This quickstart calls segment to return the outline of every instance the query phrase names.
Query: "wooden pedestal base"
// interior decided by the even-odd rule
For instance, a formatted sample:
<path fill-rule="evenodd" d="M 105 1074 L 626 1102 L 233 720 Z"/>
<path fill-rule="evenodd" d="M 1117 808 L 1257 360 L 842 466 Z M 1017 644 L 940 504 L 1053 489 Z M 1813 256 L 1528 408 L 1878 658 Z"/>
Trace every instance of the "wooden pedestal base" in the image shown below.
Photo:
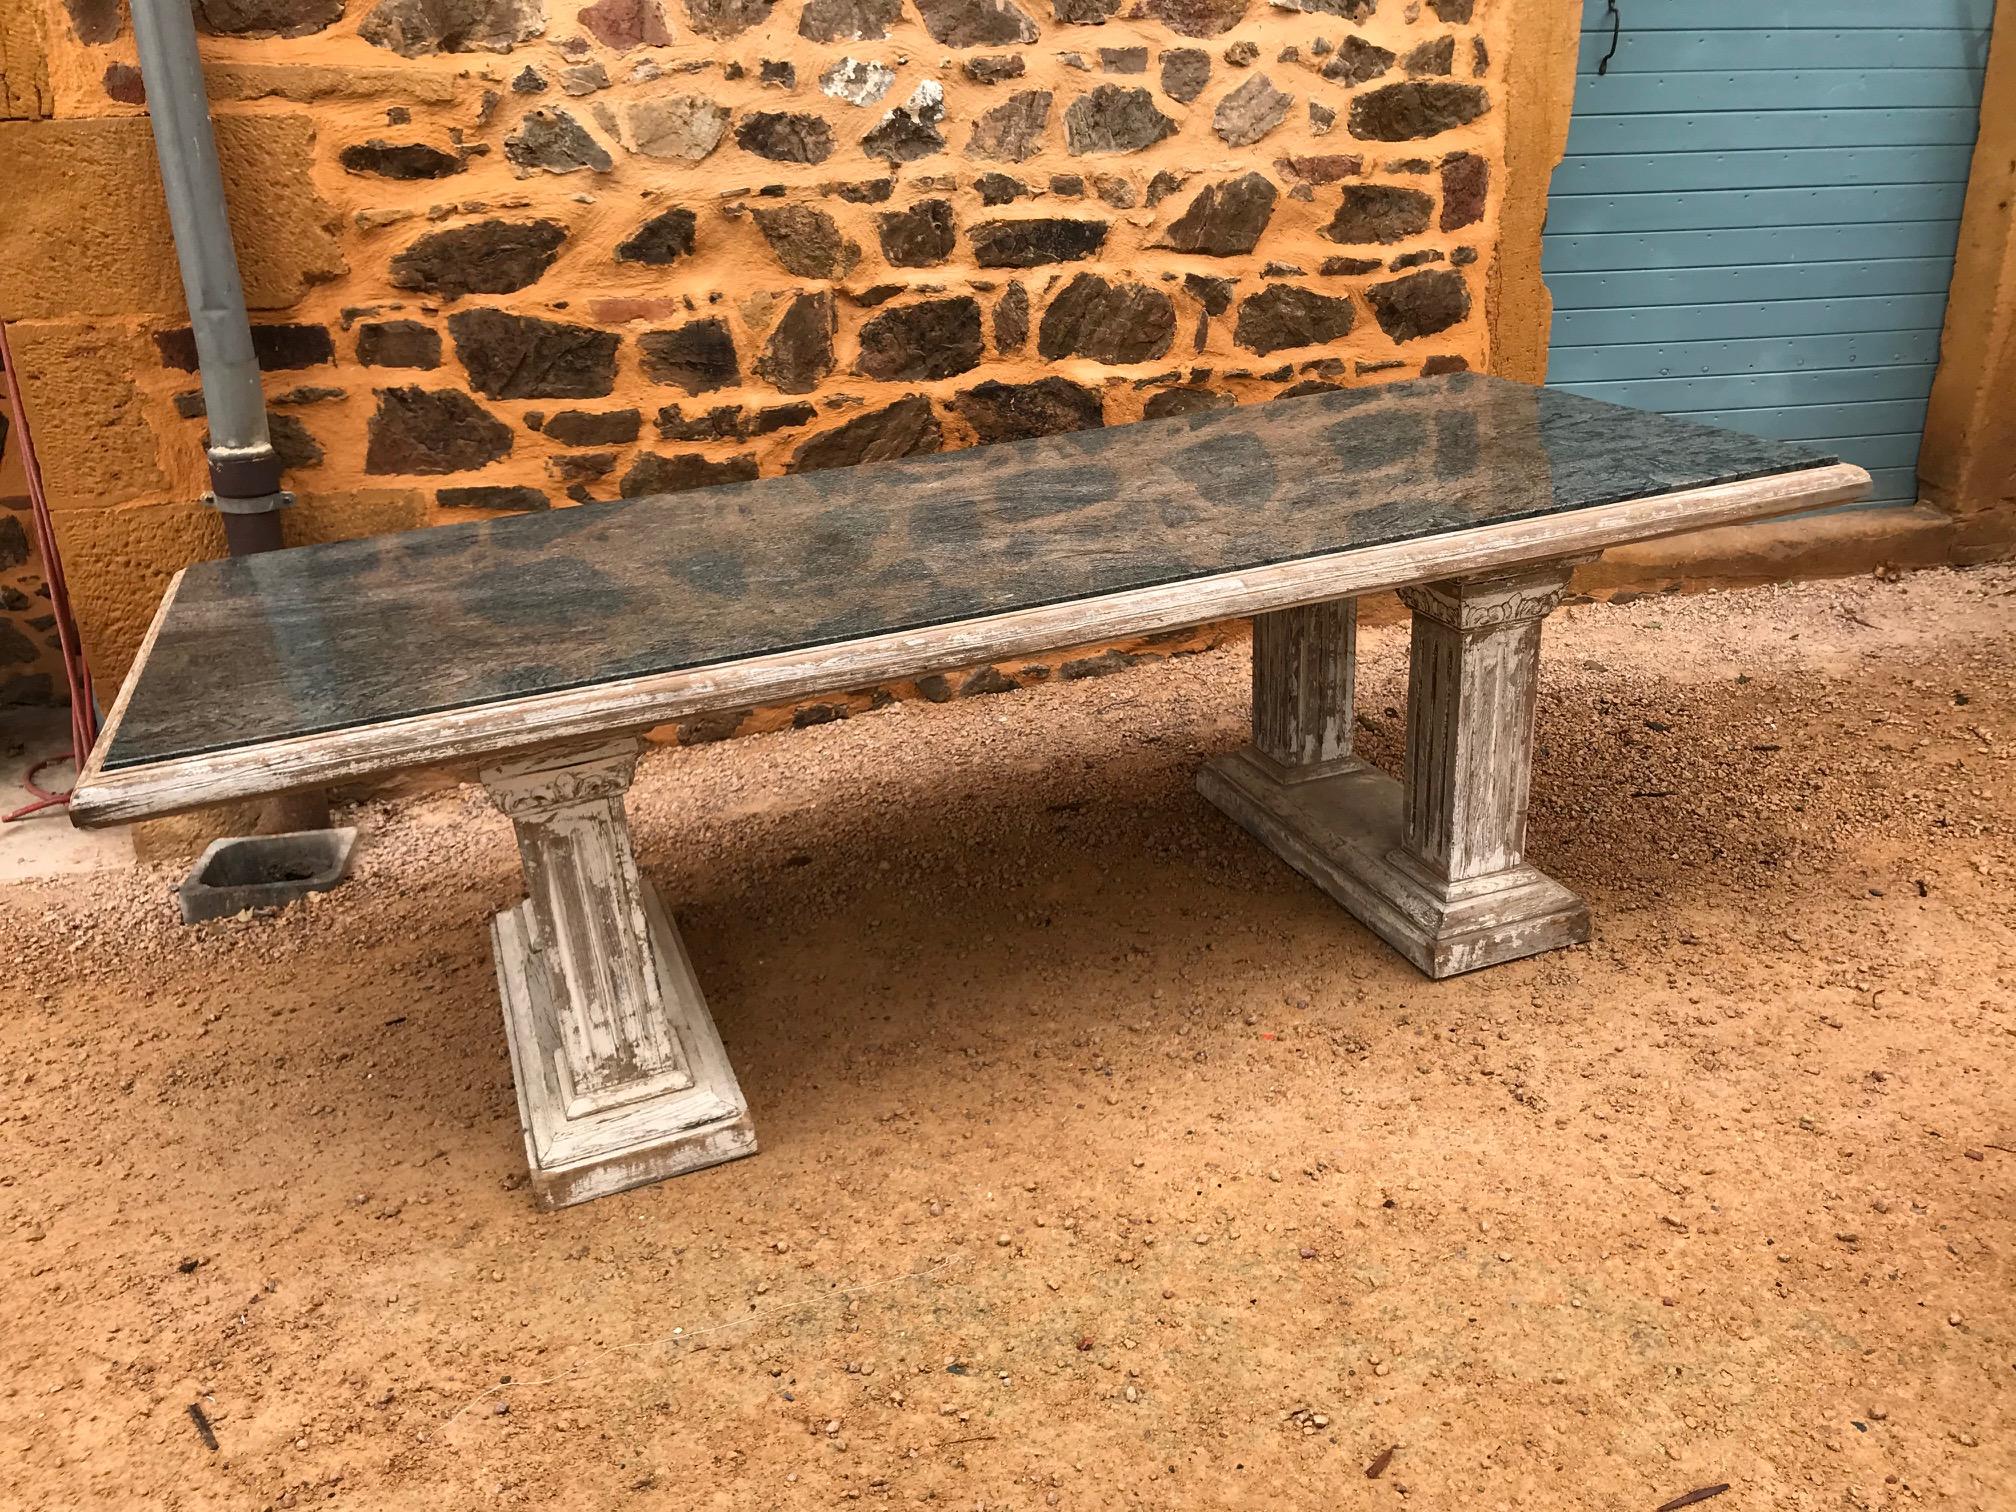
<path fill-rule="evenodd" d="M 1364 763 L 1308 778 L 1289 777 L 1274 763 L 1249 748 L 1206 764 L 1197 783 L 1204 796 L 1428 975 L 1438 979 L 1588 940 L 1589 911 L 1581 898 L 1528 864 L 1460 883 L 1439 882 L 1416 865 L 1402 848 L 1405 834 L 1401 782 Z"/>
<path fill-rule="evenodd" d="M 489 769 L 482 776 L 493 801 L 513 820 L 530 896 L 494 919 L 493 939 L 532 1187 L 543 1207 L 560 1207 L 756 1152 L 756 1140 L 743 1097 L 677 933 L 653 887 L 637 868 L 623 802 L 638 758 L 638 742 L 628 739 L 528 758 Z"/>
<path fill-rule="evenodd" d="M 1405 764 L 1397 781 L 1352 754 L 1356 649 L 1355 604 L 1343 599 L 1260 616 L 1254 625 L 1252 746 L 1209 764 L 1198 780 L 1205 796 L 1432 977 L 1441 978 L 1589 939 L 1589 912 L 1580 898 L 1523 861 L 1542 622 L 1562 598 L 1571 562 L 1554 562 L 1506 573 L 1403 588 L 1400 595 L 1413 612 Z"/>
<path fill-rule="evenodd" d="M 692 1079 L 688 1086 L 642 1092 L 633 1100 L 581 1110 L 570 1092 L 563 1054 L 549 1040 L 562 1006 L 541 956 L 531 945 L 531 902 L 524 902 L 495 916 L 492 937 L 532 1189 L 542 1208 L 554 1209 L 755 1153 L 758 1145 L 744 1099 L 680 939 L 650 882 L 642 883 L 666 1027 L 682 1051 Z"/>

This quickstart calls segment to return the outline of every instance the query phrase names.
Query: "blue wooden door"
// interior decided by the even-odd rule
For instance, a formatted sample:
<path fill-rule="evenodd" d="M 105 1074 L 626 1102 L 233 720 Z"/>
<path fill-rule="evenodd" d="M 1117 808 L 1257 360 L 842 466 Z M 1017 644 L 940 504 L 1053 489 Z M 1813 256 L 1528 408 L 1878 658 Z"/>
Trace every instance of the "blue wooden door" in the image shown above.
<path fill-rule="evenodd" d="M 1978 112 L 1994 0 L 1618 0 L 1614 57 L 1606 0 L 1585 0 L 1568 154 L 1552 182 L 1542 268 L 1555 302 L 1548 383 L 1572 391 L 1833 450 L 1873 473 L 1872 503 L 1916 500 L 1915 466 L 1934 369 Z"/>

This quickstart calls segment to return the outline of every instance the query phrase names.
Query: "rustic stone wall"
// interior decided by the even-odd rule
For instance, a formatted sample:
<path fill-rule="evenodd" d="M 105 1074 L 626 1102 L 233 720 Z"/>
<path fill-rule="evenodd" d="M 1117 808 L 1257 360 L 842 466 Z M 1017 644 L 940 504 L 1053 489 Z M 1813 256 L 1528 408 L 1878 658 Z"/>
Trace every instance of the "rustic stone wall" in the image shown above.
<path fill-rule="evenodd" d="M 1486 300 L 1502 186 L 1507 0 L 594 0 L 195 0 L 276 440 L 301 503 L 287 522 L 291 540 L 319 539 L 839 465 L 1487 364 Z M 18 213 L 0 233 L 0 315 L 10 322 L 84 633 L 109 696 L 172 569 L 222 547 L 215 519 L 201 507 L 203 417 L 126 22 L 119 0 L 25 0 L 33 13 L 4 37 L 10 75 L 0 139 Z"/>
<path fill-rule="evenodd" d="M 0 390 L 0 708 L 15 705 L 43 705 L 64 703 L 66 686 L 55 619 L 34 538 L 26 478 L 21 462 L 19 440 L 4 392 Z"/>

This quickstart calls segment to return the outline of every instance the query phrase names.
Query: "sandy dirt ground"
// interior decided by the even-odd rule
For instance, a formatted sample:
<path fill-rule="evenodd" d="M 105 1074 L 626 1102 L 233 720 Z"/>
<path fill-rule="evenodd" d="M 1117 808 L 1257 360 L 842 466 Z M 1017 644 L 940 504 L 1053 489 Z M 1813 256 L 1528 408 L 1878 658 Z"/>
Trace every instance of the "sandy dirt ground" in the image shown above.
<path fill-rule="evenodd" d="M 549 1216 L 530 1204 L 484 924 L 521 891 L 508 825 L 471 789 L 358 809 L 369 843 L 352 883 L 280 915 L 184 930 L 161 869 L 0 889 L 0 1504 L 8 1508 L 815 1508 L 904 1503 L 960 1509 L 1423 1508 L 1644 1509 L 1726 1482 L 1710 1510 L 2016 1506 L 2016 572 L 1988 570 L 1567 609 L 1549 624 L 1532 852 L 1593 902 L 1594 944 L 1432 985 L 1205 805 L 1190 785 L 1200 759 L 1239 742 L 1247 704 L 1242 647 L 1039 689 L 651 756 L 632 799 L 640 853 L 679 917 L 759 1125 L 759 1157 Z M 1397 626 L 1367 633 L 1361 732 L 1370 755 L 1394 759 L 1405 641 Z"/>

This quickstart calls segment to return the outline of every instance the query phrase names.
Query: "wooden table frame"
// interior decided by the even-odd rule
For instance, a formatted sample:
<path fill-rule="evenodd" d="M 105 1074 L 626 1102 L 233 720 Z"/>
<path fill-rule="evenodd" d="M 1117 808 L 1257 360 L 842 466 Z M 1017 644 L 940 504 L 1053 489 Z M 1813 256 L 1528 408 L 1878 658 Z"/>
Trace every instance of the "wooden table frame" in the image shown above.
<path fill-rule="evenodd" d="M 1861 468 L 1831 464 L 974 619 L 106 771 L 102 764 L 135 684 L 131 674 L 72 796 L 73 820 L 95 826 L 420 768 L 472 769 L 515 826 L 530 897 L 497 917 L 493 933 L 533 1190 L 555 1207 L 754 1152 L 750 1117 L 674 927 L 636 862 L 623 805 L 644 731 L 681 718 L 1242 615 L 1255 617 L 1253 744 L 1202 773 L 1202 792 L 1429 974 L 1441 977 L 1587 938 L 1587 907 L 1523 860 L 1540 625 L 1562 595 L 1571 563 L 1621 543 L 1848 501 L 1868 487 Z M 1414 613 L 1405 772 L 1396 780 L 1351 754 L 1356 596 L 1397 589 Z M 176 594 L 172 583 L 134 666 L 140 668 Z"/>

